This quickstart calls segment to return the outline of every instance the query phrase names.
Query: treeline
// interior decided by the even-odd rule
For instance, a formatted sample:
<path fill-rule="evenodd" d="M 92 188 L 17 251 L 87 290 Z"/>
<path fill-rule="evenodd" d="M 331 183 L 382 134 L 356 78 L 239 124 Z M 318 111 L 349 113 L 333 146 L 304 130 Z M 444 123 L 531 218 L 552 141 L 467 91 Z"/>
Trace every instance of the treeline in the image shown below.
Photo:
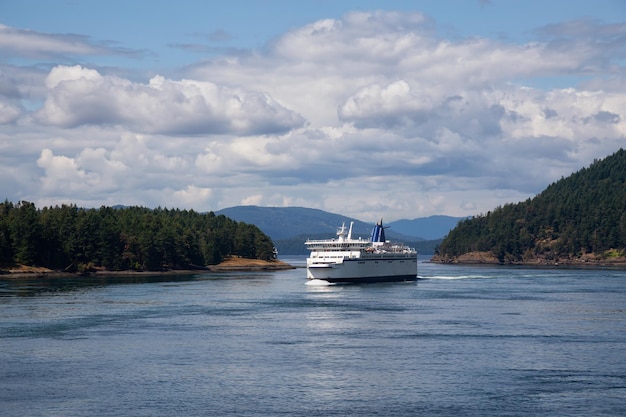
<path fill-rule="evenodd" d="M 590 166 L 552 184 L 536 197 L 517 204 L 509 204 L 482 215 L 462 221 L 451 231 L 438 248 L 438 254 L 444 257 L 455 257 L 472 251 L 491 251 L 502 262 L 515 262 L 537 257 L 552 259 L 579 257 L 584 254 L 611 255 L 623 255 L 626 250 L 626 151 L 621 150 L 603 160 L 597 160 Z"/>
<path fill-rule="evenodd" d="M 133 207 L 113 208 L 104 206 L 98 209 L 82 209 L 72 205 L 66 205 L 37 209 L 33 203 L 22 201 L 16 204 L 6 201 L 0 204 L 0 265 L 5 266 L 20 264 L 72 271 L 83 271 L 101 267 L 111 270 L 155 270 L 187 268 L 218 264 L 227 256 L 234 255 L 248 258 L 270 260 L 274 255 L 273 243 L 270 238 L 260 231 L 256 226 L 234 221 L 222 215 L 217 216 L 213 213 L 201 214 L 191 210 Z"/>

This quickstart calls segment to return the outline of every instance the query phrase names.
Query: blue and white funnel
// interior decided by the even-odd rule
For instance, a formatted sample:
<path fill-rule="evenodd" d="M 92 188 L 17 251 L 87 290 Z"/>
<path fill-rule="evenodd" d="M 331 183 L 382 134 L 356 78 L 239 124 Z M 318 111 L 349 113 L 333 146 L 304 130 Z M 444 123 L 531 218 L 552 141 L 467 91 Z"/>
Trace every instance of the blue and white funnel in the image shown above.
<path fill-rule="evenodd" d="M 371 242 L 377 242 L 382 243 L 386 242 L 385 234 L 382 219 L 380 219 L 382 220 L 373 227 L 371 237 Z"/>

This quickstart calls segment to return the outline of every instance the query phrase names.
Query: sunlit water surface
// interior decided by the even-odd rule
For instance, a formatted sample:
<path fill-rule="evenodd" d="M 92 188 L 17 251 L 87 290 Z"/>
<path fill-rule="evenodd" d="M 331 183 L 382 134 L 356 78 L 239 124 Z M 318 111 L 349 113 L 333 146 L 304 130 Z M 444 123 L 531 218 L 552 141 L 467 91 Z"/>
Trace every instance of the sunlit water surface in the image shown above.
<path fill-rule="evenodd" d="M 420 263 L 418 282 L 362 285 L 327 285 L 307 282 L 304 268 L 280 272 L 226 273 L 171 277 L 28 281 L 0 280 L 0 415 L 5 416 L 211 416 L 374 416 L 508 416 L 626 416 L 626 270 L 541 269 L 455 266 Z M 285 260 L 302 266 L 302 257 Z"/>

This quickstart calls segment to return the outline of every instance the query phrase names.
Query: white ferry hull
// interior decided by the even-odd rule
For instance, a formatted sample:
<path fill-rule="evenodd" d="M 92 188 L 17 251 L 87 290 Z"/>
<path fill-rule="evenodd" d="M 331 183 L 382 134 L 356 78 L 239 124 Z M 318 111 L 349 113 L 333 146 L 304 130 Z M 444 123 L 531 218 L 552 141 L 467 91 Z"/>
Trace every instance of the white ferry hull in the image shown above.
<path fill-rule="evenodd" d="M 415 281 L 417 278 L 417 256 L 388 259 L 366 259 L 362 258 L 346 259 L 336 263 L 329 263 L 313 262 L 312 258 L 307 258 L 307 278 L 313 280 L 323 280 L 328 282 L 355 283 L 385 282 L 408 281 Z"/>

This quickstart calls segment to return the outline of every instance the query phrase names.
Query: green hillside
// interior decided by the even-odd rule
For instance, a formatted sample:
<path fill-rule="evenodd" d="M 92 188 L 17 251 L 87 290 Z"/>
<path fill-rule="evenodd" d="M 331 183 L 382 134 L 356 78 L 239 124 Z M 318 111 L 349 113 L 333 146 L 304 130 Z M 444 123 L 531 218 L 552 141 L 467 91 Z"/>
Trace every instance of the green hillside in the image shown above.
<path fill-rule="evenodd" d="M 536 197 L 517 204 L 509 204 L 482 215 L 462 221 L 448 235 L 439 246 L 437 256 L 432 260 L 443 262 L 472 262 L 493 261 L 501 263 L 534 263 L 623 262 L 626 251 L 626 151 L 621 150 L 603 160 L 596 160 L 590 166 L 552 184 Z"/>

